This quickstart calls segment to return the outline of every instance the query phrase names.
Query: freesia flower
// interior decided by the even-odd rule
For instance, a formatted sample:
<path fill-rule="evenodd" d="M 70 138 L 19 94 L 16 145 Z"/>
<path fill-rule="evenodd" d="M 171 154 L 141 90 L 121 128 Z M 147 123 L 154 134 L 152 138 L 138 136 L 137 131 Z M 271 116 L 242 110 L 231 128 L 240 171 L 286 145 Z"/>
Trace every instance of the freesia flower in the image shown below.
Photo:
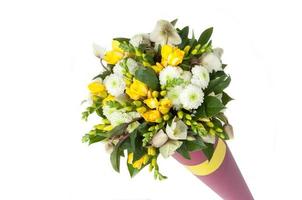
<path fill-rule="evenodd" d="M 160 83 L 163 86 L 165 86 L 168 80 L 171 80 L 175 78 L 175 79 L 180 77 L 181 73 L 182 73 L 182 69 L 179 67 L 168 66 L 166 67 L 161 71 L 159 75 Z"/>
<path fill-rule="evenodd" d="M 144 113 L 142 115 L 145 120 L 149 122 L 156 122 L 161 116 L 160 112 L 157 110 L 151 110 L 147 111 Z"/>
<path fill-rule="evenodd" d="M 136 100 L 137 100 L 143 97 L 146 97 L 148 93 L 148 89 L 147 85 L 140 81 L 136 79 L 134 79 L 132 84 L 131 84 L 129 88 L 126 89 L 126 93 L 128 94 L 131 99 Z"/>
<path fill-rule="evenodd" d="M 97 80 L 93 82 L 88 85 L 88 88 L 91 94 L 94 95 L 99 96 L 103 96 L 105 97 L 107 95 L 105 86 L 104 85 L 100 80 Z"/>
<path fill-rule="evenodd" d="M 153 137 L 151 142 L 152 146 L 156 147 L 157 148 L 161 147 L 163 145 L 167 142 L 168 138 L 168 137 L 164 132 L 162 129 L 156 133 Z"/>
<path fill-rule="evenodd" d="M 176 150 L 181 146 L 183 142 L 175 140 L 170 140 L 167 142 L 162 146 L 161 146 L 159 150 L 161 155 L 165 158 L 167 158 L 175 153 Z"/>
<path fill-rule="evenodd" d="M 159 113 L 166 114 L 170 111 L 170 110 L 172 106 L 172 102 L 171 100 L 167 98 L 164 98 L 160 100 L 159 104 L 160 104 L 158 108 L 158 110 L 161 112 Z"/>
<path fill-rule="evenodd" d="M 170 66 L 175 66 L 179 65 L 182 61 L 184 57 L 185 52 L 181 50 L 176 47 L 174 47 L 170 45 L 163 45 L 161 49 L 161 53 L 162 57 L 161 63 L 163 66 L 172 65 Z"/>
<path fill-rule="evenodd" d="M 131 38 L 129 42 L 135 47 L 139 47 L 139 45 L 144 44 L 150 46 L 151 44 L 150 38 L 148 34 L 139 34 L 135 35 Z"/>
<path fill-rule="evenodd" d="M 133 159 L 134 155 L 133 153 L 129 153 L 128 155 L 128 159 L 127 160 L 128 164 L 132 164 L 133 167 L 137 169 L 141 169 L 142 166 L 146 164 L 149 160 L 149 158 L 148 154 L 143 155 L 141 158 L 133 163 Z"/>
<path fill-rule="evenodd" d="M 156 43 L 157 44 L 162 44 L 160 45 L 168 44 L 177 45 L 181 43 L 181 39 L 173 25 L 169 22 L 165 20 L 159 20 L 156 25 L 154 29 L 150 35 L 150 40 Z"/>
<path fill-rule="evenodd" d="M 104 57 L 105 53 L 105 48 L 102 47 L 94 43 L 93 44 L 93 51 L 95 56 L 101 59 Z"/>
<path fill-rule="evenodd" d="M 197 86 L 191 84 L 187 86 L 186 86 L 180 95 L 180 101 L 182 104 L 183 108 L 187 109 L 188 110 L 192 109 L 196 109 L 202 104 L 204 95 L 203 91 Z"/>
<path fill-rule="evenodd" d="M 154 109 L 158 107 L 159 105 L 159 103 L 157 99 L 155 98 L 149 98 L 145 100 L 144 101 L 144 102 L 149 108 Z"/>
<path fill-rule="evenodd" d="M 209 72 L 210 73 L 214 71 L 218 71 L 222 70 L 222 64 L 220 59 L 216 54 L 212 53 L 207 53 L 203 55 L 201 59 L 201 65 L 205 67 Z"/>
<path fill-rule="evenodd" d="M 186 139 L 187 135 L 187 130 L 188 128 L 184 122 L 176 117 L 175 116 L 170 126 L 168 123 L 166 127 L 166 132 L 169 138 L 175 140 L 177 140 Z"/>
<path fill-rule="evenodd" d="M 118 75 L 114 74 L 110 74 L 104 79 L 104 83 L 107 90 L 109 94 L 111 94 L 113 96 L 117 96 L 122 95 L 126 87 L 126 85 L 123 79 Z"/>
<path fill-rule="evenodd" d="M 204 67 L 197 65 L 192 68 L 192 72 L 193 76 L 192 75 L 191 83 L 204 89 L 207 87 L 210 80 L 209 74 L 208 70 Z"/>
<path fill-rule="evenodd" d="M 113 64 L 114 65 L 123 58 L 124 54 L 124 52 L 119 46 L 120 43 L 116 40 L 113 40 L 112 43 L 112 49 L 111 51 L 107 51 L 105 54 L 103 59 L 109 64 Z"/>

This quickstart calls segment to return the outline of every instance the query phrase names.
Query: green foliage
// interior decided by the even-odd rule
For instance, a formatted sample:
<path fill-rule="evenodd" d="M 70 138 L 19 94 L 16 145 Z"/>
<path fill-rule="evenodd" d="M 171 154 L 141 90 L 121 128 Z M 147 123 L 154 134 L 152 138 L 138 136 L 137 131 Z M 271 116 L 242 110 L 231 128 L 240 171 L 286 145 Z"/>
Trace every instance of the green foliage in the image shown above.
<path fill-rule="evenodd" d="M 130 53 L 135 53 L 135 47 L 132 46 L 129 42 L 130 41 L 123 40 L 125 41 L 120 41 L 119 47 L 124 51 Z"/>
<path fill-rule="evenodd" d="M 215 149 L 214 146 L 214 144 L 206 144 L 207 147 L 203 149 L 202 150 L 204 154 L 207 158 L 209 160 L 211 160 L 212 157 Z"/>
<path fill-rule="evenodd" d="M 210 81 L 208 86 L 206 90 L 205 89 L 205 94 L 209 94 L 213 92 L 216 94 L 222 93 L 225 88 L 228 87 L 231 81 L 231 77 L 227 75 L 223 75 L 221 76 L 216 78 Z"/>
<path fill-rule="evenodd" d="M 107 134 L 108 136 L 106 137 L 110 138 L 121 135 L 125 133 L 126 129 L 130 123 L 123 123 L 115 127 L 111 130 L 107 132 Z"/>
<path fill-rule="evenodd" d="M 202 104 L 196 111 L 195 116 L 195 118 L 211 117 L 216 115 L 217 114 L 223 109 L 225 108 L 225 107 L 219 99 L 213 96 L 206 96 L 203 103 Z"/>
<path fill-rule="evenodd" d="M 204 31 L 203 31 L 198 40 L 198 44 L 200 44 L 202 46 L 206 44 L 210 39 L 213 31 L 213 27 L 211 27 L 209 28 Z"/>
<path fill-rule="evenodd" d="M 110 156 L 110 160 L 113 168 L 115 171 L 119 172 L 120 168 L 120 157 L 123 152 L 122 151 L 120 148 L 120 145 L 124 142 L 122 141 L 118 142 L 114 147 L 114 149 Z"/>
<path fill-rule="evenodd" d="M 222 102 L 224 105 L 228 105 L 226 104 L 234 99 L 233 98 L 229 96 L 226 92 L 222 92 Z"/>
<path fill-rule="evenodd" d="M 111 74 L 112 72 L 108 70 L 106 70 L 104 71 L 98 75 L 93 78 L 92 80 L 94 80 L 98 78 L 101 78 L 102 80 L 106 78 L 105 77 Z"/>
<path fill-rule="evenodd" d="M 200 139 L 202 138 L 197 138 L 196 140 L 190 141 L 184 141 L 180 148 L 177 149 L 177 152 L 181 154 L 181 155 L 187 159 L 191 159 L 190 156 L 189 152 L 192 152 L 198 150 L 202 150 L 209 147 Z"/>
<path fill-rule="evenodd" d="M 156 73 L 152 68 L 144 67 L 140 67 L 135 73 L 135 78 L 144 83 L 149 87 L 154 90 L 157 90 L 159 87 L 159 81 L 158 77 Z"/>

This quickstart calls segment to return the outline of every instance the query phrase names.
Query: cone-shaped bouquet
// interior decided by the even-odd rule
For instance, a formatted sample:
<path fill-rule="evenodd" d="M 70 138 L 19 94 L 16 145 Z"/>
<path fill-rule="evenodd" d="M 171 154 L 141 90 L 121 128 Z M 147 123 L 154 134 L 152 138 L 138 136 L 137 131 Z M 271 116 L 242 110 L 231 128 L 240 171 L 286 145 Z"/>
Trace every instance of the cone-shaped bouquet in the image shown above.
<path fill-rule="evenodd" d="M 112 42 L 112 49 L 107 51 L 98 45 L 94 45 L 94 53 L 100 61 L 101 71 L 88 86 L 90 93 L 88 105 L 82 115 L 86 121 L 91 114 L 97 114 L 100 118 L 99 123 L 95 125 L 91 131 L 83 136 L 83 141 L 91 144 L 102 141 L 110 155 L 111 164 L 115 170 L 119 172 L 120 158 L 126 156 L 129 173 L 132 177 L 142 170 L 145 166 L 149 166 L 149 170 L 154 172 L 154 178 L 161 180 L 167 178 L 159 172 L 158 157 L 161 156 L 167 158 L 172 156 L 191 171 L 195 175 L 224 199 L 235 200 L 248 200 L 253 198 L 241 174 L 225 141 L 233 137 L 233 129 L 224 113 L 227 103 L 233 99 L 225 91 L 232 79 L 225 71 L 226 64 L 222 64 L 221 56 L 224 51 L 220 48 L 213 48 L 211 37 L 214 28 L 208 28 L 196 39 L 194 33 L 189 38 L 189 26 L 180 29 L 175 27 L 176 20 L 170 22 L 160 19 L 151 33 L 141 34 L 136 35 L 131 38 L 114 38 Z"/>

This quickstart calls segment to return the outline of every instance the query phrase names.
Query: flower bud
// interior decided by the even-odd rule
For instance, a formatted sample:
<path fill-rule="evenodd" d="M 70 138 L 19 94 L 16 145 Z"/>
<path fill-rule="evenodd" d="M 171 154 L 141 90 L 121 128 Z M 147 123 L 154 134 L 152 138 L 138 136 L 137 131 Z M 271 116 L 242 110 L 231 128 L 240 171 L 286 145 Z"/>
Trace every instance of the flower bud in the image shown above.
<path fill-rule="evenodd" d="M 177 112 L 178 118 L 182 119 L 184 115 L 183 111 L 179 111 Z"/>
<path fill-rule="evenodd" d="M 152 146 L 159 148 L 160 147 L 166 143 L 168 139 L 168 136 L 163 132 L 165 131 L 161 130 L 160 131 L 156 133 L 153 137 L 151 142 Z"/>
<path fill-rule="evenodd" d="M 110 154 L 112 153 L 113 149 L 113 144 L 111 143 L 106 143 L 105 146 L 105 151 Z"/>
<path fill-rule="evenodd" d="M 233 129 L 233 127 L 229 124 L 225 124 L 223 127 L 223 128 L 225 132 L 228 136 L 231 140 L 234 136 Z"/>

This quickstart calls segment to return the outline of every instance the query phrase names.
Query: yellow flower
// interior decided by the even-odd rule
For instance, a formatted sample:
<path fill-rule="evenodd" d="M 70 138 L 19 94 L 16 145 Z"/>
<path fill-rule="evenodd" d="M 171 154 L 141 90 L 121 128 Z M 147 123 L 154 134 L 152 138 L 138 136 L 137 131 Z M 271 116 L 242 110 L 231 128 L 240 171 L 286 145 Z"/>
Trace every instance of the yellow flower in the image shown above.
<path fill-rule="evenodd" d="M 148 89 L 147 85 L 136 79 L 134 79 L 132 84 L 131 84 L 129 88 L 126 88 L 126 93 L 128 94 L 131 99 L 136 100 L 140 99 L 142 97 L 146 97 L 148 93 Z"/>
<path fill-rule="evenodd" d="M 157 110 L 150 110 L 142 114 L 143 117 L 146 121 L 151 122 L 156 122 L 161 116 L 160 112 Z"/>
<path fill-rule="evenodd" d="M 151 66 L 152 70 L 153 69 L 158 75 L 163 68 L 164 68 L 161 64 L 157 62 L 156 65 Z"/>
<path fill-rule="evenodd" d="M 105 86 L 100 82 L 96 81 L 93 82 L 88 85 L 88 88 L 90 92 L 92 95 L 101 96 L 106 96 L 107 94 Z"/>
<path fill-rule="evenodd" d="M 112 130 L 113 127 L 111 125 L 99 124 L 95 126 L 96 129 L 101 130 L 108 131 Z"/>
<path fill-rule="evenodd" d="M 105 104 L 109 101 L 112 101 L 116 98 L 114 96 L 110 95 L 108 95 L 104 100 L 103 98 L 102 104 L 105 105 L 107 105 Z"/>
<path fill-rule="evenodd" d="M 154 109 L 158 107 L 159 105 L 159 103 L 157 99 L 155 98 L 149 98 L 145 100 L 144 101 L 144 102 L 149 108 Z"/>
<path fill-rule="evenodd" d="M 128 155 L 128 159 L 127 160 L 128 164 L 132 164 L 133 167 L 137 169 L 141 169 L 142 166 L 146 164 L 149 160 L 149 158 L 148 154 L 143 155 L 141 158 L 133 163 L 133 159 L 134 155 L 133 153 L 129 153 Z"/>
<path fill-rule="evenodd" d="M 124 54 L 123 50 L 119 47 L 120 43 L 116 40 L 113 40 L 112 43 L 112 49 L 111 51 L 107 51 L 105 54 L 103 59 L 109 64 L 113 64 L 113 65 L 117 63 L 117 62 L 123 58 Z"/>
<path fill-rule="evenodd" d="M 172 101 L 167 98 L 163 98 L 165 99 L 161 99 L 160 102 L 159 111 L 163 114 L 167 114 L 171 108 L 172 106 Z"/>
<path fill-rule="evenodd" d="M 153 147 L 148 147 L 148 155 L 153 156 L 157 155 L 156 154 L 156 149 Z"/>
<path fill-rule="evenodd" d="M 174 47 L 170 45 L 163 45 L 161 51 L 162 58 L 161 63 L 164 66 L 170 65 L 172 66 L 176 66 L 180 64 L 182 62 L 185 52 L 181 50 L 176 47 Z"/>

